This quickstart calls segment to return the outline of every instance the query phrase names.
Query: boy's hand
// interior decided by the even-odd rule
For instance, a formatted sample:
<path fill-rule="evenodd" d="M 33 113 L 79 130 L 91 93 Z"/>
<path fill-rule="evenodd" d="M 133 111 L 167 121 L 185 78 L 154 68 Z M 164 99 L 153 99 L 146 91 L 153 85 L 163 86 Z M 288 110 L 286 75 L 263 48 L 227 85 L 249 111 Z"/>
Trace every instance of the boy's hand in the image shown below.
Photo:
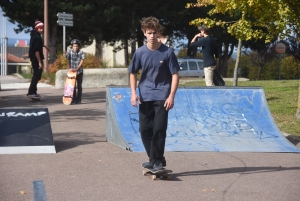
<path fill-rule="evenodd" d="M 43 66 L 42 62 L 39 62 L 39 69 L 42 69 L 43 67 Z"/>
<path fill-rule="evenodd" d="M 137 107 L 138 107 L 137 102 L 140 104 L 141 104 L 140 100 L 137 94 L 133 94 L 131 97 L 131 102 L 132 106 Z"/>
<path fill-rule="evenodd" d="M 44 46 L 42 46 L 46 48 L 48 52 L 50 52 L 50 48 L 45 45 Z"/>
<path fill-rule="evenodd" d="M 164 106 L 168 112 L 170 110 L 174 107 L 174 98 L 170 97 L 168 97 L 168 98 L 165 102 Z"/>

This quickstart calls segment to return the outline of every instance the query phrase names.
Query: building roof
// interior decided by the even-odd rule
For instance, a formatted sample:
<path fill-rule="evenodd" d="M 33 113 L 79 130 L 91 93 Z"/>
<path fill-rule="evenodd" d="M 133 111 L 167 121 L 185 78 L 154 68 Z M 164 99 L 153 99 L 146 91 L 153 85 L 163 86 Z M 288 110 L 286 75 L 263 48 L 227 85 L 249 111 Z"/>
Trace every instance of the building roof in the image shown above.
<path fill-rule="evenodd" d="M 7 63 L 27 63 L 29 62 L 23 59 L 8 53 L 7 56 Z M 0 61 L 2 57 L 2 56 L 0 53 Z"/>
<path fill-rule="evenodd" d="M 28 54 L 23 54 L 22 57 L 25 58 L 29 58 L 29 54 L 27 53 Z"/>

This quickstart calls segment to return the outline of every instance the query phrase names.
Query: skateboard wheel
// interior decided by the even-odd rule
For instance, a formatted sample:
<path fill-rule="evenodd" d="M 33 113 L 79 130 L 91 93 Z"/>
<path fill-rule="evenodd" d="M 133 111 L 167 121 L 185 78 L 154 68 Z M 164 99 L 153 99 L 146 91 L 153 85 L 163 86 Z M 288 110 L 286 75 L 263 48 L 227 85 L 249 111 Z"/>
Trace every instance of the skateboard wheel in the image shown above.
<path fill-rule="evenodd" d="M 145 170 L 142 171 L 143 176 L 145 176 L 147 173 L 147 171 Z"/>
<path fill-rule="evenodd" d="M 151 178 L 152 180 L 156 180 L 156 175 L 152 175 Z"/>

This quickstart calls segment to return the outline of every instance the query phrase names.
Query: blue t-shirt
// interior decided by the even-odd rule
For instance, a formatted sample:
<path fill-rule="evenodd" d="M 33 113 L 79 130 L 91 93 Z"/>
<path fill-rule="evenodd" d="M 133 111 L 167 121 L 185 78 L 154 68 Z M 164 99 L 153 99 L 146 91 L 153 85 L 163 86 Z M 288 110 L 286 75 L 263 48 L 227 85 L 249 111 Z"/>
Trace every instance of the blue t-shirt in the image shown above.
<path fill-rule="evenodd" d="M 139 70 L 142 69 L 142 73 L 140 78 L 138 87 L 140 92 L 140 100 L 144 102 L 145 101 L 149 101 L 166 100 L 170 94 L 172 79 L 172 75 L 178 72 L 180 68 L 176 57 L 173 50 L 162 44 L 158 49 L 153 51 L 148 49 L 146 45 L 143 46 L 137 49 L 133 56 L 132 60 L 129 66 L 128 71 L 131 73 L 138 73 Z"/>

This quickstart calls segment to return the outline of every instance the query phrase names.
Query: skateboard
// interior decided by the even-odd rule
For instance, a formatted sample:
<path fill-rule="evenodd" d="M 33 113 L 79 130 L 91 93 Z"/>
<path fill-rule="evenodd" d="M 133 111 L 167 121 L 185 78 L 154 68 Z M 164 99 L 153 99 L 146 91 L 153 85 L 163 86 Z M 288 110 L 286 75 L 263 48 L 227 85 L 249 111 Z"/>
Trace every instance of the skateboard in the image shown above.
<path fill-rule="evenodd" d="M 215 70 L 213 76 L 213 82 L 215 86 L 225 86 L 226 85 L 225 82 L 221 76 L 218 72 L 218 71 Z"/>
<path fill-rule="evenodd" d="M 30 98 L 32 102 L 40 102 L 41 100 L 41 95 L 40 97 L 32 98 L 28 97 L 26 98 L 30 100 Z"/>
<path fill-rule="evenodd" d="M 70 105 L 72 101 L 73 97 L 73 93 L 75 89 L 73 88 L 75 88 L 76 78 L 77 72 L 74 72 L 68 71 L 66 78 L 65 86 L 64 88 L 63 103 L 66 105 Z"/>
<path fill-rule="evenodd" d="M 156 170 L 145 168 L 143 170 L 143 175 L 146 176 L 150 176 L 151 180 L 155 180 L 159 178 L 159 179 L 164 180 L 171 180 L 171 175 L 168 173 L 172 173 L 172 170 L 168 170 L 164 168 L 159 170 Z"/>

